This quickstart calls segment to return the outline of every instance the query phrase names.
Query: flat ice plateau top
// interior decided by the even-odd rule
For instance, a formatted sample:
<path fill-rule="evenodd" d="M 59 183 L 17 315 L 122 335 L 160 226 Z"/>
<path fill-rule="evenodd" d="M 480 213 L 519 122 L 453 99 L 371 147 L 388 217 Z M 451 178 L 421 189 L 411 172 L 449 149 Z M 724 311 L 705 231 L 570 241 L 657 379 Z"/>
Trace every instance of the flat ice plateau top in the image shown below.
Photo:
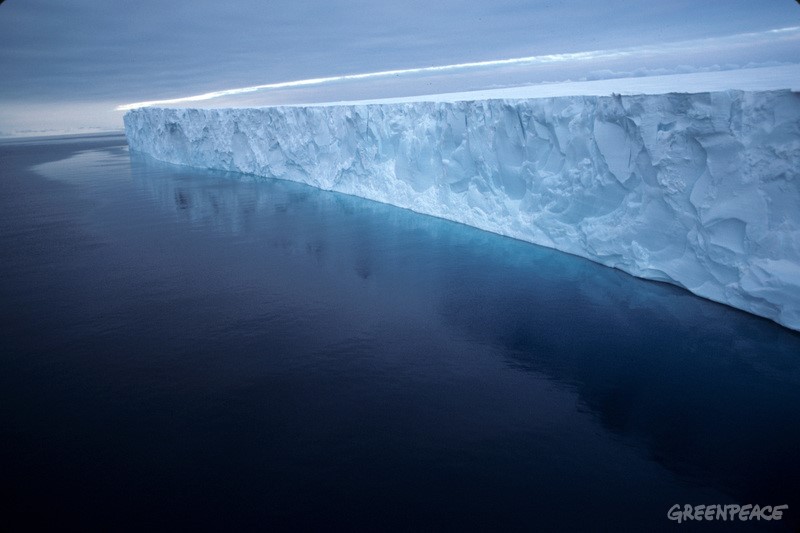
<path fill-rule="evenodd" d="M 125 129 L 131 149 L 171 163 L 286 179 L 399 206 L 578 255 L 643 278 L 671 282 L 701 296 L 766 317 L 800 331 L 800 94 L 786 90 L 614 96 L 565 96 L 533 99 L 417 102 L 223 109 L 137 109 L 125 114 Z"/>

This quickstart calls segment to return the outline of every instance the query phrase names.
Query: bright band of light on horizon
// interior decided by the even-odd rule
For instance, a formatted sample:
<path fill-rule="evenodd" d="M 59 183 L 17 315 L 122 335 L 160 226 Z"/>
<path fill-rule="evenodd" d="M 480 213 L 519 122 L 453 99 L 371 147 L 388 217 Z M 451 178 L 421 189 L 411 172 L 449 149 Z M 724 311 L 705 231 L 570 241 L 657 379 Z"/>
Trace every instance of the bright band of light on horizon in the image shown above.
<path fill-rule="evenodd" d="M 768 30 L 761 32 L 736 34 L 728 36 L 667 43 L 657 46 L 652 46 L 542 55 L 505 59 L 470 62 L 446 65 L 381 71 L 289 81 L 216 91 L 185 97 L 139 102 L 121 105 L 115 108 L 119 112 L 145 107 L 203 101 L 221 97 L 274 89 L 316 86 L 336 82 L 360 80 L 417 74 L 432 73 L 489 67 L 528 64 L 532 65 L 565 62 L 622 58 L 642 54 L 668 54 L 683 49 L 717 45 L 740 46 L 755 38 L 780 35 L 796 41 L 800 37 L 800 26 Z"/>

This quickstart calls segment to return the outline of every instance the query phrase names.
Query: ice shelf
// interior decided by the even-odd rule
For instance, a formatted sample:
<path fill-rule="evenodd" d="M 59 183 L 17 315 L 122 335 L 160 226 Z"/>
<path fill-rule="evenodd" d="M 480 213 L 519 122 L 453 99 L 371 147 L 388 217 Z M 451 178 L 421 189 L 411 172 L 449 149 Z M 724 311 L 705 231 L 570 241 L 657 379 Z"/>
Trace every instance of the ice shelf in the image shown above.
<path fill-rule="evenodd" d="M 789 91 L 730 91 L 687 94 L 573 96 L 527 99 L 501 99 L 215 109 L 138 108 L 125 114 L 125 129 L 131 149 L 171 163 L 285 179 L 391 204 L 581 256 L 642 278 L 671 282 L 703 297 L 763 316 L 800 331 L 800 94 Z"/>

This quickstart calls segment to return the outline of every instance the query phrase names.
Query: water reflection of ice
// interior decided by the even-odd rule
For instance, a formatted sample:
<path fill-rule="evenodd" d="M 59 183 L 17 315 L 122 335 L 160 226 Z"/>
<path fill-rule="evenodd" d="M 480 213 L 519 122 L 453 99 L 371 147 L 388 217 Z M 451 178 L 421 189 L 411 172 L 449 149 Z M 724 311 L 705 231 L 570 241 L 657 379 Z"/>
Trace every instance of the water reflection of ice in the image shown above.
<path fill-rule="evenodd" d="M 171 166 L 144 158 L 131 157 L 131 177 L 180 222 L 234 236 L 262 235 L 277 254 L 307 258 L 343 287 L 347 298 L 376 291 L 386 296 L 388 308 L 428 317 L 433 327 L 453 331 L 503 358 L 510 367 L 537 375 L 578 396 L 579 409 L 592 414 L 609 433 L 634 448 L 647 450 L 647 455 L 680 478 L 721 489 L 739 500 L 778 498 L 793 493 L 787 488 L 800 474 L 793 456 L 800 430 L 786 421 L 800 419 L 800 360 L 800 336 L 770 322 L 697 297 L 669 285 L 641 280 L 583 259 L 393 207 L 288 182 Z M 757 457 L 752 463 L 742 462 L 751 453 Z M 300 268 L 290 260 L 286 268 Z"/>

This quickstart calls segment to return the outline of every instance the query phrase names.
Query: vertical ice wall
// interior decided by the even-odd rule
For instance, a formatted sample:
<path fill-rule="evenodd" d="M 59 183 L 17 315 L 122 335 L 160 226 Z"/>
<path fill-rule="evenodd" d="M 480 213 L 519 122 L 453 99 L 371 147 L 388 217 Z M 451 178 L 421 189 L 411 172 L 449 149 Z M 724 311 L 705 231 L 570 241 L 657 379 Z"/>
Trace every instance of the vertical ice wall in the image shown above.
<path fill-rule="evenodd" d="M 560 97 L 539 99 L 203 110 L 144 108 L 129 112 L 124 119 L 130 148 L 167 162 L 281 178 L 388 203 L 582 256 L 640 277 L 671 282 L 701 296 L 764 316 L 794 329 L 800 329 L 800 95 L 789 91 L 731 92 L 598 97 Z"/>

